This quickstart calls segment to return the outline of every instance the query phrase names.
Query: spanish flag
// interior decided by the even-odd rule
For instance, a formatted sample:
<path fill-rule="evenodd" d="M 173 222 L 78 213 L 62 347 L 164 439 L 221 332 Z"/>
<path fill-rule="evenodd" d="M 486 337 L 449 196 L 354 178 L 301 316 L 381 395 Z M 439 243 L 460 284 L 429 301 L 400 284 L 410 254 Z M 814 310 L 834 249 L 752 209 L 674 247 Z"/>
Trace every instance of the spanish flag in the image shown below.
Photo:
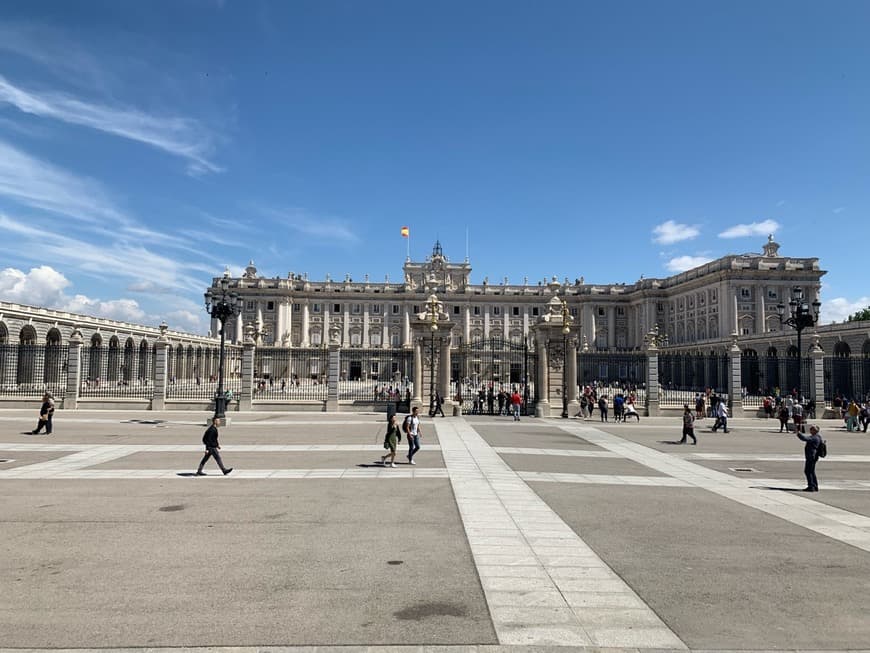
<path fill-rule="evenodd" d="M 409 227 L 405 226 L 401 226 L 401 236 L 405 238 L 409 238 Z"/>

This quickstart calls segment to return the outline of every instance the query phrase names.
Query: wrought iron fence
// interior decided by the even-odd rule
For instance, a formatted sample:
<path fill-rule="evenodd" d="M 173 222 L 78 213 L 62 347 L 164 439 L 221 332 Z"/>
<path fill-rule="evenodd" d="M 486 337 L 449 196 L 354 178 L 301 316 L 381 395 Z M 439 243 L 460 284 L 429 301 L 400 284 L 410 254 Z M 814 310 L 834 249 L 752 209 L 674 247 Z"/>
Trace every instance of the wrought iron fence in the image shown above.
<path fill-rule="evenodd" d="M 0 348 L 0 395 L 18 397 L 41 397 L 44 392 L 48 392 L 57 398 L 62 398 L 65 394 L 67 378 L 68 345 L 37 345 L 3 344 Z"/>
<path fill-rule="evenodd" d="M 867 399 L 870 394 L 870 357 L 831 356 L 824 358 L 824 393 L 826 401 L 833 402 L 837 396 L 841 399 Z"/>
<path fill-rule="evenodd" d="M 672 405 L 681 406 L 685 404 L 694 406 L 696 395 L 705 394 L 708 390 L 721 396 L 728 396 L 730 368 L 730 357 L 726 354 L 709 353 L 699 354 L 676 352 L 674 353 L 662 353 L 658 355 L 660 394 L 660 405 Z"/>
<path fill-rule="evenodd" d="M 408 349 L 341 349 L 339 369 L 339 400 L 360 400 L 381 403 L 403 399 L 408 391 L 413 392 L 413 352 Z"/>
<path fill-rule="evenodd" d="M 127 348 L 86 346 L 81 348 L 81 368 L 79 397 L 100 397 L 151 398 L 154 390 L 153 351 L 146 348 L 125 347 Z"/>
<path fill-rule="evenodd" d="M 744 353 L 741 357 L 741 386 L 744 392 L 744 406 L 757 407 L 763 404 L 764 397 L 788 394 L 798 389 L 798 360 L 796 356 L 757 356 L 752 353 Z M 800 360 L 800 395 L 807 398 L 814 396 L 814 369 L 812 359 L 805 357 Z"/>
<path fill-rule="evenodd" d="M 538 353 L 526 341 L 519 343 L 499 338 L 491 338 L 470 343 L 453 349 L 451 355 L 450 391 L 454 401 L 460 403 L 463 414 L 490 414 L 490 389 L 492 389 L 492 415 L 498 411 L 498 394 L 501 389 L 512 392 L 515 388 L 522 398 L 521 415 L 532 414 L 538 400 L 535 374 Z M 502 412 L 508 409 L 509 400 L 502 405 Z"/>
<path fill-rule="evenodd" d="M 634 392 L 640 403 L 645 397 L 645 382 L 647 374 L 648 357 L 643 353 L 631 354 L 627 353 L 577 352 L 577 383 L 581 389 L 587 386 L 605 389 L 610 396 L 619 391 Z"/>
<path fill-rule="evenodd" d="M 220 347 L 210 347 L 186 348 L 179 346 L 167 348 L 167 375 L 166 398 L 172 399 L 212 400 L 217 392 L 220 363 Z M 224 354 L 224 391 L 230 399 L 237 398 L 242 388 L 242 348 L 227 345 Z"/>
<path fill-rule="evenodd" d="M 290 349 L 278 347 L 261 347 L 256 349 L 254 361 L 254 379 L 253 400 L 314 400 L 323 401 L 327 399 L 328 350 L 323 348 Z"/>

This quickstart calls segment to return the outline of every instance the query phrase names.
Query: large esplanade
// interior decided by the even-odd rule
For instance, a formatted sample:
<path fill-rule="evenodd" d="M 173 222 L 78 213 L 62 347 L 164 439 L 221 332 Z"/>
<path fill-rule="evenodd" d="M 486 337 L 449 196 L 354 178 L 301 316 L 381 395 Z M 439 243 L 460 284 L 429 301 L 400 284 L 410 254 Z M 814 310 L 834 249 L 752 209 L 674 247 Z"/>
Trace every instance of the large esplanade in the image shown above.
<path fill-rule="evenodd" d="M 235 342 L 243 341 L 245 324 L 257 325 L 265 343 L 302 348 L 325 344 L 334 329 L 342 347 L 383 348 L 412 345 L 412 321 L 425 310 L 426 299 L 434 293 L 457 328 L 452 331 L 452 346 L 497 338 L 520 344 L 533 326 L 546 312 L 547 304 L 555 295 L 566 302 L 579 332 L 580 346 L 591 351 L 624 351 L 642 348 L 645 335 L 655 327 L 668 335 L 670 346 L 695 347 L 728 342 L 734 332 L 740 336 L 770 336 L 780 340 L 792 334 L 783 331 L 776 310 L 777 303 L 787 303 L 792 287 L 801 287 L 810 301 L 818 298 L 822 274 L 818 259 L 780 256 L 779 245 L 770 237 L 760 252 L 727 256 L 667 278 L 642 278 L 633 283 L 598 284 L 585 282 L 583 278 L 510 281 L 509 277 L 472 284 L 470 262 L 452 263 L 437 242 L 423 262 L 405 261 L 402 282 L 360 280 L 309 279 L 307 274 L 289 273 L 285 279 L 260 277 L 252 261 L 241 278 L 230 279 L 230 289 L 244 298 L 244 311 L 227 328 L 227 335 Z M 215 278 L 212 287 L 217 288 L 221 278 Z M 213 334 L 219 329 L 216 321 L 212 325 Z"/>

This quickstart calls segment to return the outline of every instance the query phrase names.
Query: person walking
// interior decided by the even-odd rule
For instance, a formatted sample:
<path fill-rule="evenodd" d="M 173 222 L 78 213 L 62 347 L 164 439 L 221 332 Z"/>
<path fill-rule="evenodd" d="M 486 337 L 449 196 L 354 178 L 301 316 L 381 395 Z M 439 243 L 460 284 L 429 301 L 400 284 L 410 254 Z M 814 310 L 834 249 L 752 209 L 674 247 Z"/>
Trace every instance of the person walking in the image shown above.
<path fill-rule="evenodd" d="M 687 436 L 692 438 L 692 444 L 697 446 L 697 440 L 694 431 L 694 425 L 695 417 L 687 404 L 684 404 L 682 438 L 679 442 L 679 444 L 685 444 L 687 441 Z"/>
<path fill-rule="evenodd" d="M 803 491 L 810 492 L 818 492 L 819 490 L 815 469 L 818 458 L 818 453 L 822 440 L 819 431 L 819 427 L 814 424 L 809 427 L 810 435 L 805 435 L 796 431 L 796 436 L 801 440 L 805 442 L 804 453 L 805 451 L 805 464 L 804 471 L 807 481 L 807 486 Z"/>
<path fill-rule="evenodd" d="M 395 413 L 390 415 L 387 429 L 384 441 L 384 448 L 389 450 L 389 453 L 385 454 L 381 457 L 381 461 L 382 465 L 387 466 L 386 459 L 390 457 L 390 467 L 396 467 L 395 460 L 398 442 L 401 440 L 401 430 L 398 425 Z"/>
<path fill-rule="evenodd" d="M 513 420 L 516 421 L 520 421 L 520 412 L 522 400 L 517 390 L 514 390 L 510 397 L 510 404 L 512 408 Z"/>
<path fill-rule="evenodd" d="M 419 409 L 416 405 L 412 410 L 411 415 L 407 416 L 403 424 L 409 447 L 409 451 L 407 457 L 409 464 L 416 465 L 416 463 L 413 459 L 414 455 L 420 450 L 420 438 L 422 434 L 419 415 Z"/>
<path fill-rule="evenodd" d="M 446 417 L 443 410 L 443 405 L 444 401 L 438 390 L 436 390 L 435 395 L 435 403 L 432 417 L 438 416 L 439 412 L 442 417 Z"/>
<path fill-rule="evenodd" d="M 722 426 L 724 432 L 728 433 L 727 421 L 728 415 L 728 411 L 726 403 L 724 399 L 720 398 L 720 399 L 716 406 L 716 422 L 712 428 L 712 432 L 716 432 L 719 427 Z"/>
<path fill-rule="evenodd" d="M 777 416 L 780 423 L 780 433 L 787 429 L 787 425 L 789 420 L 789 415 L 788 410 L 784 403 L 779 406 Z"/>
<path fill-rule="evenodd" d="M 196 476 L 202 476 L 206 475 L 202 470 L 208 459 L 212 456 L 224 475 L 230 474 L 234 468 L 226 468 L 223 463 L 219 450 L 221 448 L 218 441 L 218 432 L 217 425 L 220 419 L 216 417 L 211 419 L 211 423 L 203 435 L 202 441 L 206 448 L 206 452 L 202 459 L 196 472 Z"/>
<path fill-rule="evenodd" d="M 603 394 L 598 401 L 598 406 L 600 414 L 600 421 L 604 422 L 608 422 L 608 409 L 607 396 Z"/>
<path fill-rule="evenodd" d="M 33 435 L 39 434 L 44 426 L 46 435 L 51 435 L 53 428 L 52 419 L 55 407 L 52 395 L 49 393 L 45 393 L 42 398 L 42 402 L 37 425 L 35 429 L 29 433 Z"/>

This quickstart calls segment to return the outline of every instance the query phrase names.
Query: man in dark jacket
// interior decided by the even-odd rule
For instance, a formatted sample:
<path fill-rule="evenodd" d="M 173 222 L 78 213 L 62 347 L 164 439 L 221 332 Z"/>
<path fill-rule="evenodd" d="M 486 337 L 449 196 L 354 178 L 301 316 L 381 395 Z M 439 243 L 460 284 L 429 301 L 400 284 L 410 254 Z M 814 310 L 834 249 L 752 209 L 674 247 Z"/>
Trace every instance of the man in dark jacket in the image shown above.
<path fill-rule="evenodd" d="M 217 426 L 219 419 L 213 418 L 210 425 L 203 435 L 202 441 L 206 448 L 206 452 L 199 465 L 196 475 L 201 476 L 207 475 L 202 470 L 208 459 L 212 456 L 225 476 L 233 471 L 233 468 L 225 468 L 219 452 L 220 448 L 218 440 L 218 431 Z"/>
<path fill-rule="evenodd" d="M 54 402 L 52 397 L 49 393 L 45 393 L 43 396 L 39 417 L 36 429 L 30 432 L 33 435 L 39 434 L 43 427 L 45 428 L 46 435 L 50 435 L 53 429 L 52 418 L 54 410 Z"/>
<path fill-rule="evenodd" d="M 809 427 L 810 434 L 808 436 L 796 431 L 796 436 L 801 440 L 805 442 L 805 467 L 804 471 L 808 485 L 804 491 L 809 492 L 819 492 L 818 480 L 815 473 L 815 468 L 818 457 L 818 450 L 822 440 L 820 435 L 818 426 L 814 424 Z"/>

